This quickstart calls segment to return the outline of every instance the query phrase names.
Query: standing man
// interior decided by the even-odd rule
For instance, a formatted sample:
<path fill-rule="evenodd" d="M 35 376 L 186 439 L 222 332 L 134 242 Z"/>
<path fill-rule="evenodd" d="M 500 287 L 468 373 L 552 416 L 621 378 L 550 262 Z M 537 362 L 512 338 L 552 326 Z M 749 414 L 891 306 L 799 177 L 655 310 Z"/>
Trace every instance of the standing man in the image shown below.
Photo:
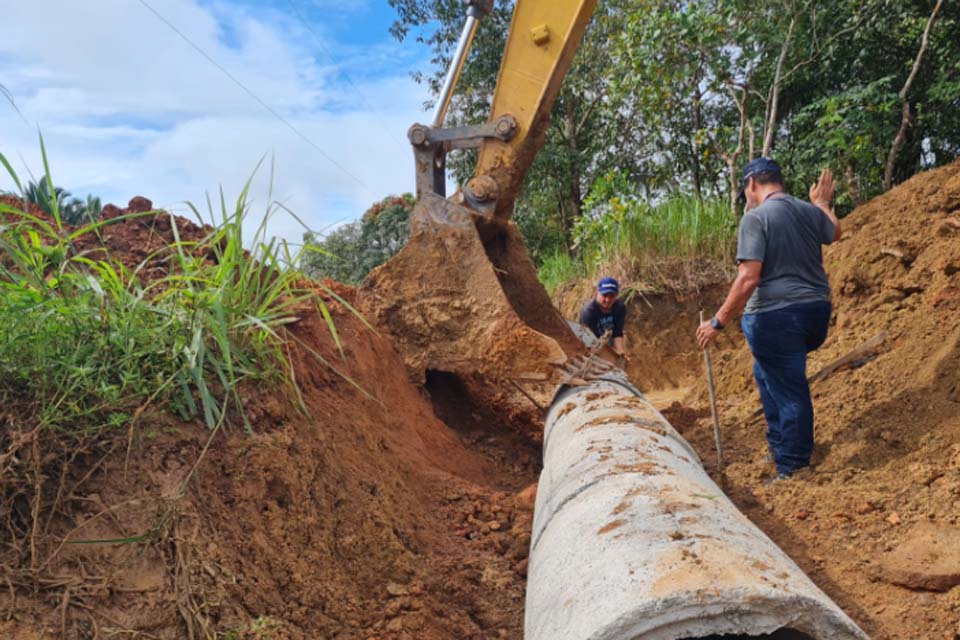
<path fill-rule="evenodd" d="M 608 343 L 617 355 L 628 361 L 625 350 L 624 328 L 626 313 L 626 308 L 624 303 L 618 299 L 619 287 L 618 283 L 613 277 L 604 277 L 598 282 L 596 297 L 584 305 L 580 314 L 580 323 L 592 331 L 598 339 L 609 331 L 611 335 Z"/>
<path fill-rule="evenodd" d="M 835 189 L 831 171 L 826 169 L 808 192 L 812 204 L 788 195 L 784 190 L 781 168 L 769 158 L 757 158 L 743 168 L 740 197 L 745 203 L 745 213 L 739 224 L 737 257 L 738 274 L 724 303 L 712 319 L 701 324 L 696 334 L 701 349 L 743 311 L 741 325 L 754 358 L 754 373 L 767 423 L 767 442 L 777 468 L 776 481 L 786 479 L 799 469 L 809 465 L 814 443 L 813 410 L 806 374 L 807 353 L 818 348 L 826 338 L 831 310 L 829 285 L 822 263 L 821 245 L 831 243 L 841 237 L 841 225 L 830 205 Z"/>

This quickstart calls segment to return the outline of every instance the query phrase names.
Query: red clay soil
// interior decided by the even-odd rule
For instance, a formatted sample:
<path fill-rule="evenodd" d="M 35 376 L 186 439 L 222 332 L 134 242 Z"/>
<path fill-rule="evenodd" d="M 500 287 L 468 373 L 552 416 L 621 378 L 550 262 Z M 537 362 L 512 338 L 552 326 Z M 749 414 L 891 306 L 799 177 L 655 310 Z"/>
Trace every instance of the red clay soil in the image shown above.
<path fill-rule="evenodd" d="M 76 464 L 67 483 L 85 481 L 39 543 L 38 558 L 50 557 L 34 583 L 0 590 L 0 638 L 248 638 L 424 640 L 520 638 L 532 502 L 529 487 L 539 472 L 538 418 L 529 411 L 475 403 L 473 383 L 430 372 L 425 387 L 414 386 L 396 350 L 333 300 L 328 300 L 346 355 L 342 360 L 322 319 L 308 312 L 291 328 L 299 340 L 339 366 L 372 397 L 363 394 L 293 343 L 294 369 L 308 413 L 301 412 L 283 390 L 245 388 L 243 394 L 255 433 L 246 436 L 238 427 L 216 437 L 182 498 L 175 497 L 210 435 L 204 427 L 157 414 L 145 419 L 127 456 L 127 431 L 117 435 L 113 455 Z M 165 230 L 125 220 L 101 234 L 112 248 L 127 252 L 132 265 L 148 249 L 142 243 Z M 120 540 L 126 543 L 68 544 L 75 541 Z M 353 290 L 327 282 L 352 301 Z"/>
<path fill-rule="evenodd" d="M 916 577 L 910 589 L 896 575 L 904 560 L 913 562 L 920 574 L 931 570 L 905 556 L 918 540 L 930 540 L 929 524 L 946 540 L 954 540 L 960 519 L 960 162 L 921 174 L 852 212 L 844 221 L 845 237 L 825 251 L 825 264 L 832 286 L 834 313 L 828 342 L 810 357 L 810 374 L 884 331 L 887 336 L 877 352 L 811 386 L 816 415 L 816 448 L 812 467 L 788 481 L 765 487 L 761 482 L 774 471 L 767 461 L 763 419 L 751 416 L 760 405 L 752 378 L 752 361 L 738 328 L 727 332 L 714 350 L 729 494 L 739 506 L 875 639 L 960 639 L 960 585 L 960 567 L 952 567 L 954 579 L 937 582 L 930 576 Z M 700 452 L 711 473 L 716 473 L 712 430 L 702 381 L 682 406 L 679 402 L 664 412 Z M 931 544 L 926 563 L 943 555 Z M 693 322 L 685 321 L 688 343 L 692 346 Z M 947 590 L 933 591 L 921 588 L 935 582 Z M 701 381 L 702 364 L 690 371 Z M 660 334 L 673 336 L 672 326 Z M 703 304 L 708 314 L 716 307 Z"/>
<path fill-rule="evenodd" d="M 140 281 L 153 280 L 167 275 L 171 267 L 171 259 L 176 250 L 172 246 L 179 240 L 183 253 L 214 260 L 215 252 L 209 244 L 204 244 L 213 232 L 211 227 L 196 224 L 179 216 L 174 216 L 165 211 L 154 210 L 151 200 L 137 195 L 130 200 L 126 209 L 109 203 L 102 208 L 101 219 L 107 222 L 125 216 L 132 216 L 117 222 L 113 222 L 77 235 L 70 243 L 72 252 L 93 260 L 103 259 L 108 254 L 128 269 L 135 270 Z M 33 203 L 27 203 L 14 196 L 0 195 L 0 203 L 44 220 L 53 226 L 53 218 Z M 0 222 L 16 223 L 25 219 L 18 213 L 0 213 Z M 77 232 L 82 227 L 63 224 L 63 235 Z M 49 242 L 45 234 L 41 234 L 42 241 Z M 172 227 L 175 222 L 176 234 Z"/>

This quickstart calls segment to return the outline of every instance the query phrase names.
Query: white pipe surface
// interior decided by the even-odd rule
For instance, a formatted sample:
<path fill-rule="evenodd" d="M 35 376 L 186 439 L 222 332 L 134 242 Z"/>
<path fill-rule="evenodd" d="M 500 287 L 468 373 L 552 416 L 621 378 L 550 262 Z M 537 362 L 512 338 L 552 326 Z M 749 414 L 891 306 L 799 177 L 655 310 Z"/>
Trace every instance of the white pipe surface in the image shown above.
<path fill-rule="evenodd" d="M 676 640 L 726 634 L 826 640 L 866 639 L 866 635 L 805 575 L 799 567 L 733 505 L 706 473 L 693 449 L 625 377 L 613 376 L 584 385 L 560 390 L 545 419 L 544 465 L 538 488 L 529 563 L 524 640 Z"/>

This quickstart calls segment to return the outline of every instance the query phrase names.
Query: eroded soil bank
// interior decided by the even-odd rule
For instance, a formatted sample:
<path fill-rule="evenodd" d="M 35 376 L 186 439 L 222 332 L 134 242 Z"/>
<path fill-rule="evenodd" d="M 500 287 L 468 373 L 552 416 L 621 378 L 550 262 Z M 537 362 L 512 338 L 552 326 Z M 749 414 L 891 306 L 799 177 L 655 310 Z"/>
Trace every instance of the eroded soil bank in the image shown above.
<path fill-rule="evenodd" d="M 829 340 L 809 359 L 810 376 L 869 340 L 880 344 L 811 386 L 816 414 L 816 448 L 812 468 L 789 481 L 766 487 L 762 482 L 774 472 L 766 457 L 763 418 L 755 414 L 760 403 L 752 378 L 752 360 L 738 326 L 726 331 L 713 349 L 725 455 L 727 491 L 737 505 L 775 541 L 873 638 L 924 638 L 952 640 L 960 635 L 960 437 L 960 162 L 918 176 L 855 211 L 844 220 L 844 239 L 825 249 L 825 265 L 831 281 L 834 309 Z M 665 415 L 698 450 L 709 471 L 719 480 L 702 360 L 692 341 L 699 306 L 710 316 L 727 287 L 719 284 L 683 301 L 634 301 L 631 374 L 665 406 Z"/>

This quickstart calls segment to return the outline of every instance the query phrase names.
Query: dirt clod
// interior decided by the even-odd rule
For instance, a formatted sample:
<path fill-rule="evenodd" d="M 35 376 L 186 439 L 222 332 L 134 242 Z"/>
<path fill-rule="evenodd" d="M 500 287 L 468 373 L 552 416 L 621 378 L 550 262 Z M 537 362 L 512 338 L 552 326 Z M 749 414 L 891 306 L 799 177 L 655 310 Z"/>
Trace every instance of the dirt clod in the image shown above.
<path fill-rule="evenodd" d="M 911 529 L 902 543 L 882 558 L 880 564 L 886 579 L 892 583 L 910 588 L 942 592 L 949 590 L 960 583 L 960 528 L 922 522 Z"/>

